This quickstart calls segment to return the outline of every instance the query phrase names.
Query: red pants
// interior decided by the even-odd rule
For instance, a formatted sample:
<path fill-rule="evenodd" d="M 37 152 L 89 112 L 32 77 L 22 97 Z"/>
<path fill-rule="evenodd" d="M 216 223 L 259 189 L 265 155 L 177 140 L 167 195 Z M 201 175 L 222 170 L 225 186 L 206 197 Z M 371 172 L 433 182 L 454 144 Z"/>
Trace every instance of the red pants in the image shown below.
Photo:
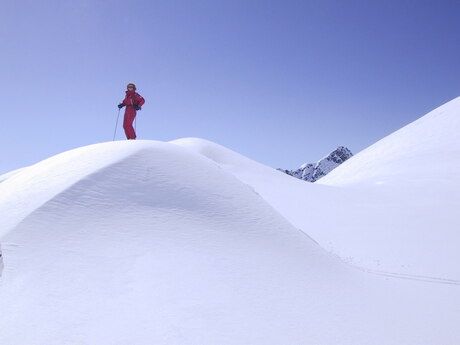
<path fill-rule="evenodd" d="M 123 127 L 126 135 L 127 139 L 136 139 L 136 135 L 135 131 L 133 127 L 133 123 L 136 116 L 136 112 L 132 113 L 133 112 L 125 112 L 124 119 Z"/>

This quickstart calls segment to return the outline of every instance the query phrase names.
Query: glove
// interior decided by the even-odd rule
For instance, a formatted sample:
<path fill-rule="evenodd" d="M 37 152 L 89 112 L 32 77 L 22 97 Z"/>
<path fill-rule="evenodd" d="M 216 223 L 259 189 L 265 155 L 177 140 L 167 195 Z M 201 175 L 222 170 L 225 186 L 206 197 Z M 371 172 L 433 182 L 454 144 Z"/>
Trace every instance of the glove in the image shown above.
<path fill-rule="evenodd" d="M 119 105 L 118 103 L 118 108 L 120 109 L 125 106 L 121 103 Z"/>
<path fill-rule="evenodd" d="M 136 110 L 141 110 L 141 109 L 138 105 L 134 105 L 135 110 L 138 111 Z"/>

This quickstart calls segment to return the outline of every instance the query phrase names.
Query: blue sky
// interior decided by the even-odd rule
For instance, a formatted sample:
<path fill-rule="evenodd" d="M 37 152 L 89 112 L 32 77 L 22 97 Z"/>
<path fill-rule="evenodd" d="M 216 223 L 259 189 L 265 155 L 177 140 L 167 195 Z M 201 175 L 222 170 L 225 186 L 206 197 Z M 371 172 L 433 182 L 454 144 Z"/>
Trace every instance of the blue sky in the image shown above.
<path fill-rule="evenodd" d="M 201 137 L 218 143 L 273 167 L 294 168 L 306 162 L 316 161 L 340 145 L 346 146 L 356 153 L 442 104 L 460 95 L 459 1 L 415 1 L 271 0 L 124 1 L 53 0 L 49 1 L 3 1 L 0 15 L 2 123 L 0 173 L 26 166 L 72 148 L 112 140 L 118 110 L 115 106 L 122 100 L 127 82 L 134 82 L 147 101 L 137 120 L 138 138 L 167 141 L 183 137 Z M 117 139 L 125 139 L 119 126 Z"/>

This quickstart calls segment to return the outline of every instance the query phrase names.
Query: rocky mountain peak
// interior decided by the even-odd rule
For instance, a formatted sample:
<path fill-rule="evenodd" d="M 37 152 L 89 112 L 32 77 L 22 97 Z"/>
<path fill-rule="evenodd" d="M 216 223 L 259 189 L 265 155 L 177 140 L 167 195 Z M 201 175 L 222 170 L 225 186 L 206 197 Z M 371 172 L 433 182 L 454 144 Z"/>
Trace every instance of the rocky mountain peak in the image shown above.
<path fill-rule="evenodd" d="M 353 156 L 352 152 L 347 148 L 343 146 L 339 146 L 339 147 L 326 156 L 321 159 L 315 163 L 306 163 L 302 164 L 299 168 L 295 170 L 291 170 L 277 169 L 284 172 L 287 174 L 300 179 L 312 182 L 316 181 L 327 174 L 341 164 Z"/>

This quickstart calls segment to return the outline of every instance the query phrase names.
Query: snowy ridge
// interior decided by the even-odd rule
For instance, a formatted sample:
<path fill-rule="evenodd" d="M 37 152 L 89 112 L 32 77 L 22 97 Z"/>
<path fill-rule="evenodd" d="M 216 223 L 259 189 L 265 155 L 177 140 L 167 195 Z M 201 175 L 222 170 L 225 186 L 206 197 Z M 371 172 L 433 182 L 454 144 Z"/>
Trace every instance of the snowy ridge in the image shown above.
<path fill-rule="evenodd" d="M 0 183 L 7 180 L 8 179 L 16 175 L 25 169 L 27 168 L 19 168 L 21 169 L 17 169 L 4 174 L 0 175 Z"/>
<path fill-rule="evenodd" d="M 123 158 L 132 153 L 133 147 L 127 146 L 120 143 L 107 143 L 103 144 L 93 145 L 69 151 L 42 161 L 31 167 L 16 170 L 5 175 L 5 182 L 0 185 L 1 196 L 0 201 L 0 209 L 9 216 L 2 219 L 0 231 L 0 237 L 7 233 L 14 225 L 41 205 L 65 189 L 91 173 L 105 166 Z M 117 148 L 117 154 L 110 154 L 108 150 L 112 151 Z"/>
<path fill-rule="evenodd" d="M 371 185 L 379 185 L 388 184 L 393 186 L 418 184 L 423 181 L 428 187 L 432 182 L 437 187 L 442 187 L 446 182 L 456 188 L 460 169 L 460 147 L 459 143 L 460 123 L 460 97 L 443 105 L 374 144 L 356 155 L 322 179 L 320 183 L 330 185 L 348 185 L 352 184 Z"/>
<path fill-rule="evenodd" d="M 326 175 L 338 166 L 354 155 L 350 151 L 347 147 L 340 146 L 329 154 L 321 159 L 316 163 L 307 163 L 303 164 L 296 170 L 291 170 L 277 169 L 284 172 L 287 174 L 300 179 L 311 182 L 314 182 Z"/>

